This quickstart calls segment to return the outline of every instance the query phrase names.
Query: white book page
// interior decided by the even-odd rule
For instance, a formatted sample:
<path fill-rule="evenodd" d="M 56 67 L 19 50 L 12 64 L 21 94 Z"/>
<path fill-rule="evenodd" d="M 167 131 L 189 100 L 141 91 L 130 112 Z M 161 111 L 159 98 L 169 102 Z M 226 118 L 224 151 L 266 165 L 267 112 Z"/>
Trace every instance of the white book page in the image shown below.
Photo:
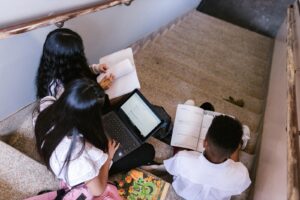
<path fill-rule="evenodd" d="M 171 143 L 172 146 L 176 146 L 191 149 L 196 150 L 198 142 L 201 126 L 203 115 L 203 109 L 199 108 L 199 107 L 181 104 L 180 103 L 177 107 L 176 114 L 173 131 Z"/>
<path fill-rule="evenodd" d="M 118 79 L 134 71 L 135 70 L 134 66 L 131 63 L 129 59 L 126 59 L 120 62 L 115 65 L 109 67 L 105 73 L 101 73 L 97 78 L 97 81 L 98 83 L 107 75 L 113 74 L 115 79 Z"/>
<path fill-rule="evenodd" d="M 221 113 L 210 111 L 208 111 L 204 110 L 204 114 L 201 128 L 200 133 L 199 141 L 198 142 L 197 147 L 197 151 L 202 152 L 204 151 L 204 147 L 203 146 L 204 140 L 206 136 L 208 130 L 215 116 L 217 116 L 221 114 Z"/>
<path fill-rule="evenodd" d="M 117 73 L 117 77 L 113 82 L 110 88 L 105 91 L 106 95 L 107 93 L 109 97 L 109 99 L 111 99 L 127 94 L 131 92 L 135 89 L 140 89 L 140 82 L 139 82 L 133 57 L 133 53 L 131 48 L 129 48 L 114 53 L 104 57 L 100 59 L 100 64 L 107 64 L 109 68 L 112 67 L 114 71 L 118 71 Z M 126 69 L 119 70 L 119 68 L 124 68 Z M 131 65 L 129 65 L 128 61 L 130 61 Z M 100 81 L 100 76 L 102 75 L 98 75 Z M 115 69 L 116 65 L 118 69 Z M 97 77 L 97 80 L 99 83 L 98 79 Z"/>
<path fill-rule="evenodd" d="M 102 64 L 107 64 L 109 66 L 113 66 L 122 61 L 126 59 L 129 59 L 132 64 L 133 65 L 135 66 L 133 55 L 132 49 L 131 48 L 127 48 L 108 55 L 101 58 L 100 57 L 99 63 Z"/>

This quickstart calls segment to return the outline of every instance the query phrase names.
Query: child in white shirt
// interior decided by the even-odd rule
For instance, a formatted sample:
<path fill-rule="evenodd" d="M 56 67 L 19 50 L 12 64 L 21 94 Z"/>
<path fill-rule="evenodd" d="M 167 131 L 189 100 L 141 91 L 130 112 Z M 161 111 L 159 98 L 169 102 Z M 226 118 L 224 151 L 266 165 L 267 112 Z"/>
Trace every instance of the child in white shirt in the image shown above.
<path fill-rule="evenodd" d="M 250 186 L 251 182 L 247 168 L 240 162 L 236 162 L 231 159 L 232 154 L 238 150 L 241 143 L 243 132 L 241 123 L 237 120 L 227 116 L 222 115 L 214 118 L 214 119 L 208 131 L 204 144 L 205 151 L 201 153 L 193 151 L 182 151 L 178 153 L 173 157 L 164 161 L 164 166 L 169 173 L 174 176 L 172 185 L 177 194 L 188 200 L 229 200 L 231 196 L 240 194 Z"/>
<path fill-rule="evenodd" d="M 70 187 L 83 183 L 85 184 L 92 196 L 100 196 L 105 190 L 107 185 L 108 175 L 114 154 L 118 147 L 117 143 L 113 141 L 109 141 L 103 130 L 101 120 L 103 107 L 105 100 L 105 93 L 94 81 L 86 79 L 76 80 L 69 85 L 58 100 L 46 102 L 50 104 L 38 115 L 35 126 L 35 131 L 37 148 L 46 165 L 53 173 L 57 178 Z"/>
<path fill-rule="evenodd" d="M 107 190 L 107 184 L 109 173 L 127 170 L 145 164 L 153 159 L 155 152 L 153 148 L 150 144 L 145 144 L 115 163 L 111 162 L 118 147 L 116 142 L 107 138 L 103 128 L 102 121 L 103 111 L 105 107 L 106 96 L 104 92 L 96 82 L 88 79 L 79 79 L 70 83 L 57 101 L 54 97 L 47 97 L 41 105 L 42 112 L 40 112 L 36 120 L 35 127 L 35 133 L 38 152 L 47 166 L 62 183 L 70 188 L 80 184 L 87 188 L 89 196 L 86 200 L 90 200 L 95 198 L 100 199 L 106 199 L 103 196 Z"/>

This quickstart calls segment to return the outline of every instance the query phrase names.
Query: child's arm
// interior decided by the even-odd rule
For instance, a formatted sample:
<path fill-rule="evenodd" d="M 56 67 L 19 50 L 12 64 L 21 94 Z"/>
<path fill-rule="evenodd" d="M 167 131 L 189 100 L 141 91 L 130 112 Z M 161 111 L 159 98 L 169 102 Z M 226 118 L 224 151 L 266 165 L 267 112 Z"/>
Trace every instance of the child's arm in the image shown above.
<path fill-rule="evenodd" d="M 90 70 L 95 74 L 105 73 L 107 71 L 108 67 L 106 64 L 93 64 L 89 66 Z"/>
<path fill-rule="evenodd" d="M 108 178 L 108 174 L 112 159 L 115 153 L 119 146 L 114 140 L 109 140 L 108 145 L 108 157 L 106 161 L 103 166 L 102 166 L 98 175 L 98 176 L 87 182 L 86 183 L 87 186 L 89 190 L 92 194 L 94 196 L 98 196 L 102 194 L 104 192 L 107 185 Z"/>
<path fill-rule="evenodd" d="M 139 167 L 144 170 L 152 172 L 150 171 L 156 171 L 165 172 L 167 171 L 164 165 L 165 164 L 161 164 L 157 165 L 146 165 Z"/>
<path fill-rule="evenodd" d="M 93 73 L 97 75 L 98 74 L 102 73 L 106 73 L 109 67 L 108 68 L 107 64 L 93 64 L 89 66 L 89 67 L 92 72 Z M 106 90 L 109 89 L 114 79 L 114 76 L 111 74 L 107 74 L 99 83 L 102 88 L 102 89 Z"/>

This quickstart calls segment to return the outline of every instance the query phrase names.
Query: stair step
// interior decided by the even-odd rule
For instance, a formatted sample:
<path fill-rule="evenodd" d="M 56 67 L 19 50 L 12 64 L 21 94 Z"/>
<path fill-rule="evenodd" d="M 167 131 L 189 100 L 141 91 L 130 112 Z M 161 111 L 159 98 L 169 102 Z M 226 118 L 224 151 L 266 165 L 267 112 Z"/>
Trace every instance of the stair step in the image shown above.
<path fill-rule="evenodd" d="M 195 28 L 197 27 L 201 29 L 211 29 L 211 32 L 216 31 L 219 33 L 214 36 L 218 38 L 223 38 L 224 42 L 228 42 L 229 46 L 233 45 L 241 51 L 246 51 L 250 56 L 254 56 L 262 59 L 263 60 L 267 59 L 273 54 L 269 50 L 273 48 L 274 43 L 273 39 L 251 31 L 232 24 L 213 17 L 200 12 L 195 11 L 184 20 L 183 24 L 189 25 L 189 28 Z"/>
<path fill-rule="evenodd" d="M 244 41 L 242 42 L 238 41 L 234 41 L 234 39 L 225 39 L 221 37 L 217 34 L 212 34 L 212 32 L 219 32 L 214 30 L 205 30 L 206 27 L 201 27 L 197 29 L 193 29 L 193 27 L 183 23 L 178 26 L 171 31 L 167 32 L 166 36 L 169 36 L 181 43 L 186 44 L 190 44 L 191 47 L 195 47 L 200 50 L 205 51 L 209 50 L 215 52 L 215 55 L 224 57 L 228 59 L 231 56 L 237 57 L 239 60 L 243 60 L 243 65 L 246 61 L 245 66 L 250 60 L 250 67 L 255 73 L 262 74 L 267 70 L 267 72 L 269 68 L 270 54 L 268 57 L 256 56 L 252 56 L 248 53 L 247 49 L 251 50 L 251 47 L 243 47 L 241 50 L 240 48 L 244 42 L 246 44 L 252 41 Z M 269 54 L 271 52 L 272 46 L 268 50 Z M 206 47 L 213 44 L 213 46 L 209 48 Z M 253 65 L 254 62 L 257 65 Z M 258 48 L 253 48 L 256 50 Z M 186 34 L 188 30 L 188 34 Z M 230 49 L 230 51 L 227 50 Z"/>
<path fill-rule="evenodd" d="M 204 70 L 196 66 L 192 66 L 191 64 L 187 62 L 189 60 L 184 59 L 185 62 L 179 63 L 168 56 L 169 52 L 167 51 L 161 51 L 157 50 L 151 46 L 151 47 L 145 49 L 136 56 L 136 59 L 143 63 L 145 66 L 157 69 L 171 76 L 174 76 L 182 80 L 184 80 L 188 83 L 195 86 L 204 93 L 211 95 L 215 95 L 215 97 L 221 100 L 230 96 L 235 97 L 233 98 L 243 99 L 245 103 L 245 109 L 254 112 L 258 114 L 261 113 L 263 105 L 263 101 L 248 95 L 244 93 L 244 90 L 234 90 L 231 85 L 226 86 L 221 82 L 217 80 L 214 75 L 211 75 Z"/>
<path fill-rule="evenodd" d="M 203 54 L 203 51 L 218 57 L 226 58 L 226 60 L 233 61 L 231 64 L 235 65 L 234 59 L 243 60 L 241 64 L 243 66 L 250 66 L 246 69 L 251 70 L 258 75 L 264 75 L 267 70 L 268 72 L 269 63 L 270 65 L 270 60 L 266 60 L 269 58 L 264 58 L 252 56 L 247 52 L 247 48 L 250 49 L 249 47 L 241 49 L 235 47 L 243 45 L 242 41 L 239 44 L 229 40 L 227 42 L 222 38 L 215 38 L 212 36 L 207 36 L 212 32 L 210 31 L 205 32 L 204 30 L 199 31 L 199 29 L 191 31 L 188 35 L 185 33 L 187 29 L 183 24 L 170 31 L 165 35 L 177 40 L 181 43 L 186 44 L 191 43 L 190 48 L 196 46 L 199 51 L 200 49 Z M 207 48 L 207 46 L 211 45 L 214 44 L 212 48 Z M 270 48 L 268 52 L 271 52 Z M 230 51 L 227 50 L 230 49 Z M 255 63 L 255 65 L 252 64 Z"/>
<path fill-rule="evenodd" d="M 29 157 L 4 142 L 0 141 L 0 146 L 1 152 L 0 156 L 1 168 L 0 174 L 1 178 L 1 186 L 0 193 L 1 199 L 11 199 L 9 200 L 25 199 L 31 196 L 35 195 L 39 192 L 43 190 L 56 190 L 59 185 L 58 181 L 53 175 L 46 167 L 46 166 L 33 160 Z"/>
<path fill-rule="evenodd" d="M 244 123 L 248 125 L 252 131 L 256 131 L 260 119 L 260 115 L 247 110 L 229 103 L 229 102 L 220 100 L 216 98 L 212 95 L 208 95 L 204 93 L 192 84 L 190 84 L 185 81 L 173 76 L 169 76 L 169 74 L 165 73 L 158 69 L 154 69 L 153 67 L 148 67 L 141 62 L 137 58 L 137 70 L 139 78 L 141 81 L 141 87 L 143 92 L 145 92 L 145 95 L 151 99 L 156 99 L 163 98 L 160 100 L 152 103 L 159 103 L 160 106 L 164 102 L 164 107 L 165 105 L 167 110 L 174 118 L 176 109 L 178 103 L 182 103 L 188 99 L 193 99 L 197 102 L 202 103 L 208 101 L 215 105 L 216 110 L 220 112 L 232 115 L 238 118 Z"/>
<path fill-rule="evenodd" d="M 175 43 L 172 40 L 164 38 L 164 40 L 161 39 L 149 45 L 146 49 L 155 48 L 157 49 L 152 52 L 159 51 L 161 55 L 163 52 L 168 53 L 168 59 L 172 59 L 180 65 L 188 63 L 189 67 L 190 67 L 196 70 L 202 70 L 202 73 L 209 74 L 215 77 L 214 79 L 218 81 L 220 84 L 224 84 L 229 86 L 229 88 L 234 88 L 238 91 L 242 91 L 248 95 L 262 100 L 265 96 L 265 88 L 268 84 L 263 84 L 255 87 L 251 81 L 246 81 L 252 76 L 248 75 L 251 73 L 240 72 L 236 70 L 227 70 L 223 65 L 219 65 L 212 62 L 216 62 L 215 61 L 214 57 L 206 57 L 204 58 L 195 56 L 191 56 L 191 54 L 196 54 L 197 50 L 193 51 L 187 48 L 182 48 L 180 52 L 177 50 L 181 48 Z M 239 78 L 243 76 L 245 78 Z"/>

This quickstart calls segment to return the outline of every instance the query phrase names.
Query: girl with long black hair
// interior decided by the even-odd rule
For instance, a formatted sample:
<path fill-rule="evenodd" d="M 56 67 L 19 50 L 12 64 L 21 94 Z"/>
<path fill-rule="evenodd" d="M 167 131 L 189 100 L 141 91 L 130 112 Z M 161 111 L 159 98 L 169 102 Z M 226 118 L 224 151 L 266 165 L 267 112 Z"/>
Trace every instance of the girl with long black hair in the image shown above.
<path fill-rule="evenodd" d="M 107 138 L 104 132 L 102 124 L 102 116 L 107 104 L 108 99 L 103 90 L 95 81 L 84 79 L 80 79 L 72 82 L 67 86 L 58 100 L 52 102 L 52 106 L 47 102 L 48 106 L 39 115 L 36 121 L 35 128 L 36 142 L 38 151 L 48 168 L 53 172 L 56 177 L 71 187 L 81 183 L 85 184 L 92 195 L 97 196 L 102 194 L 106 187 L 109 172 L 115 173 L 133 168 L 147 163 L 152 161 L 154 157 L 154 148 L 149 144 L 145 144 L 127 156 L 112 164 L 112 159 L 118 147 L 116 142 Z"/>
<path fill-rule="evenodd" d="M 46 38 L 43 48 L 43 51 L 40 62 L 36 78 L 37 97 L 40 98 L 50 95 L 58 98 L 63 91 L 64 87 L 73 80 L 80 78 L 88 78 L 96 81 L 96 74 L 106 71 L 108 67 L 104 64 L 94 64 L 89 66 L 84 52 L 84 48 L 82 39 L 79 34 L 69 29 L 61 28 L 62 29 L 57 29 L 49 33 Z M 104 89 L 108 89 L 112 83 L 113 79 L 113 75 L 109 75 L 102 80 L 99 84 Z"/>

